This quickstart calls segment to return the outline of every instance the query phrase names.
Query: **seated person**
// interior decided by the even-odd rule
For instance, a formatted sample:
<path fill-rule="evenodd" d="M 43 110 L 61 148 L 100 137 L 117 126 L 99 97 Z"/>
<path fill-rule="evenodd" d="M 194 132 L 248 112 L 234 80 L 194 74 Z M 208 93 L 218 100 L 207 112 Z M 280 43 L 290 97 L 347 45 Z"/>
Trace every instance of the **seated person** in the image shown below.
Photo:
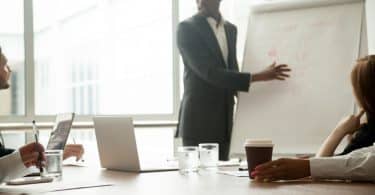
<path fill-rule="evenodd" d="M 374 124 L 375 110 L 375 55 L 371 55 L 358 60 L 351 74 L 353 90 L 359 106 L 363 109 L 360 113 L 355 116 L 350 116 L 341 121 L 324 142 L 316 157 L 311 159 L 281 159 L 263 164 L 257 167 L 251 174 L 257 179 L 262 181 L 286 180 L 303 178 L 309 176 L 320 179 L 342 179 L 375 181 L 375 146 L 373 145 L 375 141 L 375 128 Z M 344 137 L 354 133 L 354 136 L 343 152 L 339 156 L 332 157 L 336 148 Z M 366 113 L 368 122 L 360 126 L 360 119 Z"/>
<path fill-rule="evenodd" d="M 0 142 L 0 182 L 22 176 L 24 175 L 25 169 L 36 164 L 35 164 L 40 152 L 44 152 L 44 148 L 39 144 L 29 144 L 22 147 L 17 151 L 10 149 L 5 149 Z M 1 47 L 0 48 L 0 90 L 4 89 L 8 89 L 10 86 L 9 81 L 11 73 L 11 70 L 7 63 L 7 59 L 2 52 Z M 66 159 L 70 157 L 76 157 L 78 161 L 82 156 L 84 152 L 82 145 L 76 144 L 70 144 L 65 147 L 63 158 Z"/>

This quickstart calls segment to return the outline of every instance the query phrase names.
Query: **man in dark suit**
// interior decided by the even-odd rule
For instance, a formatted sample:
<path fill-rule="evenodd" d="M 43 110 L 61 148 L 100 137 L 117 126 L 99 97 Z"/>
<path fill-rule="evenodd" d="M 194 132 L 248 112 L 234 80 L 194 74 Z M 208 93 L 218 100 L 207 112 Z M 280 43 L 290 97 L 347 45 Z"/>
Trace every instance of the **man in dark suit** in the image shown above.
<path fill-rule="evenodd" d="M 228 160 L 230 140 L 233 122 L 233 112 L 235 101 L 235 97 L 238 91 L 248 91 L 251 82 L 266 81 L 277 79 L 282 80 L 289 76 L 286 72 L 291 70 L 285 65 L 276 65 L 275 63 L 268 67 L 263 71 L 253 74 L 239 72 L 236 53 L 237 28 L 232 24 L 224 20 L 219 11 L 220 4 L 221 0 L 196 0 L 198 7 L 198 13 L 190 18 L 180 23 L 178 27 L 177 40 L 178 47 L 184 62 L 184 93 L 179 114 L 179 122 L 177 132 L 178 136 L 182 136 L 184 146 L 195 146 L 201 143 L 205 143 L 210 142 L 219 143 L 219 156 L 220 160 Z"/>

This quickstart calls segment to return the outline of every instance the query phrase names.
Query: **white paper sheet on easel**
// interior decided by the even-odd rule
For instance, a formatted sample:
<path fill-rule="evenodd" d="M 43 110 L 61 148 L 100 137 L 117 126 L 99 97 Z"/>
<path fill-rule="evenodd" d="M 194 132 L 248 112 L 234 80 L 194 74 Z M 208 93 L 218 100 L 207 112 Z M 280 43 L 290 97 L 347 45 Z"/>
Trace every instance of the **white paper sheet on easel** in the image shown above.
<path fill-rule="evenodd" d="M 321 144 L 340 119 L 353 113 L 354 101 L 351 89 L 350 76 L 352 65 L 358 57 L 364 55 L 360 51 L 360 46 L 364 47 L 361 34 L 364 23 L 362 19 L 363 13 L 363 1 L 350 0 L 340 1 L 326 0 L 296 1 L 290 0 L 289 3 L 275 3 L 274 7 L 263 5 L 253 11 L 249 20 L 249 28 L 247 38 L 243 69 L 244 72 L 258 72 L 274 61 L 281 63 L 287 63 L 292 68 L 291 77 L 285 82 L 272 81 L 252 85 L 249 93 L 240 93 L 238 107 L 234 124 L 231 145 L 231 154 L 244 154 L 243 144 L 247 138 L 256 139 L 271 139 L 275 145 L 274 153 L 286 153 L 295 154 L 316 152 Z"/>

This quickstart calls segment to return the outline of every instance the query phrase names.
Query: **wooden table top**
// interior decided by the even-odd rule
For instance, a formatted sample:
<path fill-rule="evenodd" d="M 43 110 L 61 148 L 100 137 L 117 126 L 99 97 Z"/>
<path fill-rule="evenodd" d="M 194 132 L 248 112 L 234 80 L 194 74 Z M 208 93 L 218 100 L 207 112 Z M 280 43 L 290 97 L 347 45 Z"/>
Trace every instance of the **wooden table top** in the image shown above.
<path fill-rule="evenodd" d="M 332 181 L 328 182 L 314 182 L 310 180 L 295 181 L 291 182 L 261 183 L 251 181 L 246 177 L 237 177 L 219 174 L 215 171 L 201 171 L 198 173 L 194 173 L 187 175 L 181 175 L 178 171 L 167 172 L 141 173 L 143 174 L 112 171 L 98 168 L 78 167 L 64 167 L 64 175 L 62 181 L 58 183 L 62 185 L 74 183 L 97 184 L 114 184 L 111 186 L 81 189 L 65 191 L 59 191 L 58 194 L 108 194 L 113 195 L 122 194 L 129 194 L 133 195 L 138 194 L 142 195 L 159 194 L 198 195 L 210 194 L 221 195 L 232 195 L 267 194 L 288 195 L 293 194 L 330 195 L 334 194 L 345 195 L 371 195 L 375 194 L 375 183 L 356 183 Z M 50 184 L 38 184 L 38 188 L 34 186 L 30 188 L 48 189 Z M 24 186 L 19 189 L 27 190 L 29 188 Z M 56 194 L 55 191 L 50 194 Z"/>

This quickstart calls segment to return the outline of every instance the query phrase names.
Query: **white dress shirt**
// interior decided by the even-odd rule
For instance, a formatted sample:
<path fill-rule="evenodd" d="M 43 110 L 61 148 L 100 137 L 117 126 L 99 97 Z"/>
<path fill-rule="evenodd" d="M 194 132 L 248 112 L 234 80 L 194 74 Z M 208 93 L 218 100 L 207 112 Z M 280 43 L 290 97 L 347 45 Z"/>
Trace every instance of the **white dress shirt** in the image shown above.
<path fill-rule="evenodd" d="M 372 147 L 363 148 L 342 156 L 314 158 L 310 159 L 310 169 L 312 178 L 319 179 L 341 179 L 345 180 L 366 181 L 375 181 L 375 146 L 370 146 Z"/>
<path fill-rule="evenodd" d="M 19 152 L 17 151 L 11 154 L 4 156 L 0 158 L 0 183 L 8 181 L 17 178 L 21 177 L 29 173 L 28 169 L 27 169 L 23 163 Z"/>
<path fill-rule="evenodd" d="M 224 60 L 226 64 L 227 67 L 228 65 L 228 57 L 229 53 L 227 39 L 224 24 L 224 20 L 222 17 L 219 23 L 213 18 L 211 17 L 207 17 L 207 21 L 211 27 L 215 35 L 219 45 Z"/>

